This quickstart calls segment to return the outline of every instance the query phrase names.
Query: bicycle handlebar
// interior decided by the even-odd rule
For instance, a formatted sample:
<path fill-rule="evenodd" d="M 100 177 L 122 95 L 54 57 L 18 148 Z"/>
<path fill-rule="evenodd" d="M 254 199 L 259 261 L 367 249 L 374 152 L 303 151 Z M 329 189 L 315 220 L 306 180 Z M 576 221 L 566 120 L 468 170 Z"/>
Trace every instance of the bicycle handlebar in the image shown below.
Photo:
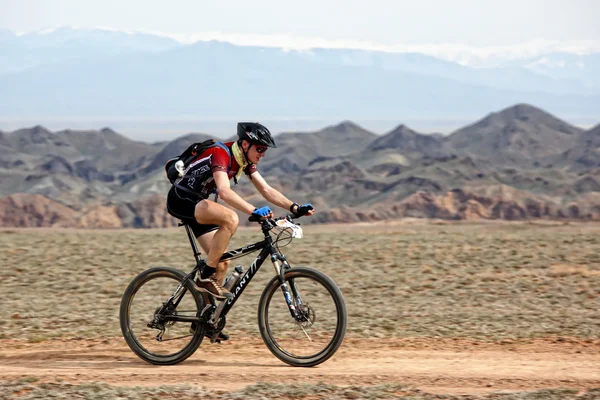
<path fill-rule="evenodd" d="M 293 214 L 287 214 L 287 215 L 280 217 L 275 218 L 259 219 L 251 215 L 248 219 L 248 221 L 253 222 L 263 223 L 267 223 L 272 226 L 274 226 L 275 225 L 277 221 L 281 220 L 286 219 L 291 222 L 296 218 L 296 219 L 301 217 L 297 217 Z"/>

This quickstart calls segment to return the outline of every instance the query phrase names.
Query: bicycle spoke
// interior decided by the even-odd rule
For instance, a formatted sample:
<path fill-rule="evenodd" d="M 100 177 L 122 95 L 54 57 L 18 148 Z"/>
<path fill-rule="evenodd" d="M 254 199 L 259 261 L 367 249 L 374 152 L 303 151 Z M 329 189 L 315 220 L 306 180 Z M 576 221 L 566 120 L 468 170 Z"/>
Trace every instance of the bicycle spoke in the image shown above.
<path fill-rule="evenodd" d="M 181 336 L 173 338 L 168 339 L 164 339 L 162 340 L 163 342 L 177 340 L 190 337 L 194 337 L 193 336 L 192 334 L 189 335 Z"/>
<path fill-rule="evenodd" d="M 311 357 L 323 351 L 334 338 L 338 322 L 338 311 L 333 298 L 326 288 L 320 283 L 308 277 L 295 277 L 295 284 L 302 299 L 302 305 L 295 304 L 297 310 L 305 319 L 297 322 L 291 315 L 280 290 L 276 291 L 271 299 L 267 309 L 269 331 L 272 338 L 281 349 L 293 357 Z"/>
<path fill-rule="evenodd" d="M 171 277 L 165 276 L 148 281 L 139 288 L 130 304 L 130 321 L 131 331 L 139 345 L 148 353 L 163 356 L 174 354 L 186 347 L 193 338 L 193 334 L 190 333 L 191 323 L 160 320 L 155 324 L 155 313 L 162 307 L 164 302 L 171 298 L 178 287 L 179 282 Z M 172 316 L 182 316 L 193 317 L 199 314 L 193 297 L 190 292 L 185 292 L 181 297 L 177 297 L 178 306 L 176 310 L 167 305 L 165 314 Z M 178 290 L 178 296 L 182 295 L 180 290 Z M 162 336 L 159 335 L 162 329 Z"/>
<path fill-rule="evenodd" d="M 312 342 L 312 340 L 308 333 L 306 331 L 301 325 L 300 327 L 308 339 L 308 340 Z"/>

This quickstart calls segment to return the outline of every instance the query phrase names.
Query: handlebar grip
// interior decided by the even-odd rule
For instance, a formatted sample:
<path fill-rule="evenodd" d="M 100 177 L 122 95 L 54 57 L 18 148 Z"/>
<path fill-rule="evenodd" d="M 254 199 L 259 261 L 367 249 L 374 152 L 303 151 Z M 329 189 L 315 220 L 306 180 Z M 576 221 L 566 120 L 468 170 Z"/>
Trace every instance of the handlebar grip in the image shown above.
<path fill-rule="evenodd" d="M 253 215 L 249 215 L 251 216 L 248 219 L 248 221 L 253 222 L 260 222 L 261 218 Z"/>
<path fill-rule="evenodd" d="M 291 222 L 295 219 L 299 218 L 301 217 L 297 217 L 293 214 L 288 214 L 284 216 L 272 219 L 264 220 L 262 218 L 252 215 L 248 216 L 248 221 L 252 222 L 256 222 L 269 221 L 274 222 L 279 220 L 286 219 Z"/>

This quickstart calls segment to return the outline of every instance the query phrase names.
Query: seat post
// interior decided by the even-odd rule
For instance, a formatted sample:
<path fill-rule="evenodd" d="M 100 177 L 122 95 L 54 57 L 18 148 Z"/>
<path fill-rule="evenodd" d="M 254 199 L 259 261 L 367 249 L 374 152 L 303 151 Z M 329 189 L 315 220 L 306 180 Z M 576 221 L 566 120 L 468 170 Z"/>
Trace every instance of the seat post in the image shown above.
<path fill-rule="evenodd" d="M 200 257 L 200 253 L 193 235 L 193 232 L 189 225 L 185 223 L 182 223 L 185 227 L 187 234 L 189 240 L 193 250 L 195 259 L 196 261 L 196 265 L 199 265 L 201 261 Z"/>

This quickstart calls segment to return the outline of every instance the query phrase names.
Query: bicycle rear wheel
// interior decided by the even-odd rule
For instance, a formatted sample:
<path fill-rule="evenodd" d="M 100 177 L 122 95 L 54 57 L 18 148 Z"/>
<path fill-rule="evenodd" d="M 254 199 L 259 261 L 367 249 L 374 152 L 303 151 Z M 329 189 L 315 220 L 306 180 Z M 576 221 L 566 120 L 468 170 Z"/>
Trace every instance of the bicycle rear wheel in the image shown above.
<path fill-rule="evenodd" d="M 186 274 L 181 271 L 166 267 L 156 267 L 148 270 L 140 274 L 129 284 L 122 298 L 120 309 L 120 324 L 123 335 L 128 345 L 134 353 L 147 362 L 159 365 L 170 365 L 179 363 L 191 356 L 200 345 L 204 336 L 205 323 L 195 323 L 193 331 L 191 328 L 193 320 L 197 321 L 204 306 L 203 298 L 194 289 L 190 279 L 178 289 Z M 187 321 L 176 321 L 172 319 L 187 319 Z"/>
<path fill-rule="evenodd" d="M 325 274 L 310 268 L 299 267 L 292 269 L 285 273 L 285 280 L 292 295 L 292 301 L 299 314 L 298 318 L 292 317 L 281 290 L 278 277 L 273 278 L 264 290 L 259 303 L 258 316 L 260 333 L 269 350 L 279 359 L 292 366 L 312 367 L 326 361 L 337 351 L 343 340 L 346 331 L 347 321 L 347 315 L 345 303 L 341 292 L 334 282 Z"/>

